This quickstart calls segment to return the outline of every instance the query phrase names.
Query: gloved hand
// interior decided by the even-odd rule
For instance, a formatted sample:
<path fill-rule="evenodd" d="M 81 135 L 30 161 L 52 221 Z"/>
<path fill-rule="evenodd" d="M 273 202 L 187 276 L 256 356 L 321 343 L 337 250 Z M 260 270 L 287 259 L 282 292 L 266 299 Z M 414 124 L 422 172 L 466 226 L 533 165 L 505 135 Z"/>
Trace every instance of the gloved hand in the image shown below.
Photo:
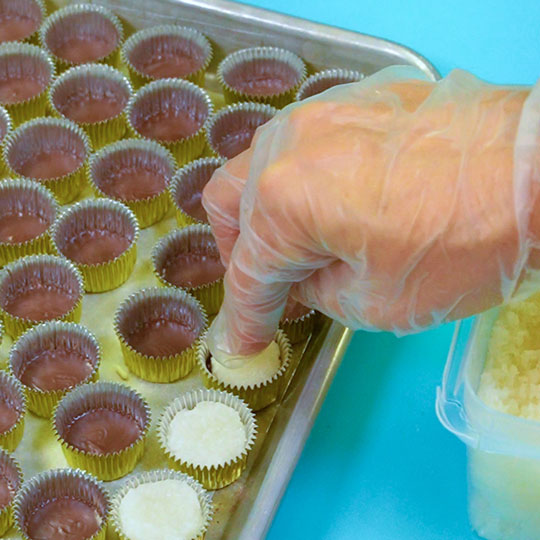
<path fill-rule="evenodd" d="M 204 191 L 203 202 L 227 268 L 224 305 L 209 332 L 210 350 L 248 356 L 261 350 L 272 340 L 289 295 L 350 327 L 408 333 L 473 314 L 510 299 L 529 265 L 539 266 L 540 206 L 531 220 L 540 185 L 540 88 L 490 86 L 465 72 L 455 71 L 437 84 L 424 80 L 421 73 L 411 68 L 399 67 L 387 69 L 358 83 L 336 87 L 302 103 L 289 106 L 258 131 L 250 149 L 225 164 L 214 175 Z"/>

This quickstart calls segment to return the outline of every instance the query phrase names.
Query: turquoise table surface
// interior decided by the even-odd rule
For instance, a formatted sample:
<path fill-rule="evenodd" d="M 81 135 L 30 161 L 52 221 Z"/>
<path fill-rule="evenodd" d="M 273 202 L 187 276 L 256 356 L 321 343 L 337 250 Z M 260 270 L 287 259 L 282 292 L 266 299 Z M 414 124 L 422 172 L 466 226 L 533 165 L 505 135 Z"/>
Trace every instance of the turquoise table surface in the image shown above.
<path fill-rule="evenodd" d="M 440 381 L 453 327 L 449 325 L 423 334 L 400 339 L 387 334 L 356 333 L 330 390 L 268 536 L 268 540 L 467 540 L 477 538 L 469 529 L 466 511 L 466 463 L 465 446 L 439 425 L 434 408 L 436 387 Z M 540 2 L 519 0 L 419 0 L 252 0 L 255 5 L 393 40 L 411 47 L 431 60 L 443 75 L 453 68 L 464 68 L 491 82 L 531 84 L 540 76 Z"/>

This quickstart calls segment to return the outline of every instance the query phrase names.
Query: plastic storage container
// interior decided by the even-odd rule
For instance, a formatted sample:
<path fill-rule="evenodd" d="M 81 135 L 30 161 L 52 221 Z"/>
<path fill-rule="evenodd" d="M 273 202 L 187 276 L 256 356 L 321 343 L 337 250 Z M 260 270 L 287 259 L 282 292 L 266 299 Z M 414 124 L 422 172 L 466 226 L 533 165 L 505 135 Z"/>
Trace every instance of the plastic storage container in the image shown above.
<path fill-rule="evenodd" d="M 492 310 L 484 315 L 458 323 L 451 346 L 441 386 L 437 393 L 437 415 L 444 426 L 468 445 L 468 479 L 469 515 L 472 526 L 480 536 L 489 540 L 540 540 L 540 422 L 521 418 L 497 411 L 487 405 L 478 397 L 477 392 L 486 357 L 492 327 L 498 315 L 498 310 Z"/>

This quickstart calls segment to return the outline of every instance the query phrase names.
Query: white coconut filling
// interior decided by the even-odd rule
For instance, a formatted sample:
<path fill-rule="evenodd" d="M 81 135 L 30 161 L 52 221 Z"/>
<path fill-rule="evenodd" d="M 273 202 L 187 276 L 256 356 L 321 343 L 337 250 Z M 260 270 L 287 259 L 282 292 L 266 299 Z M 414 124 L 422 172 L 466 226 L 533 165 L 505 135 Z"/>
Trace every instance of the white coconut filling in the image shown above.
<path fill-rule="evenodd" d="M 279 346 L 274 340 L 268 347 L 261 352 L 251 357 L 243 364 L 238 367 L 231 368 L 226 365 L 235 365 L 235 362 L 230 362 L 230 358 L 224 358 L 222 352 L 220 356 L 212 356 L 211 365 L 212 372 L 219 381 L 232 386 L 243 387 L 250 387 L 270 381 L 279 370 L 281 366 L 280 351 Z"/>
<path fill-rule="evenodd" d="M 132 540 L 192 540 L 199 535 L 204 524 L 204 519 L 200 502 L 194 489 L 185 482 L 177 479 L 169 479 L 148 483 L 144 483 L 128 491 L 120 503 L 119 514 L 122 531 L 126 537 Z"/>
<path fill-rule="evenodd" d="M 169 425 L 167 444 L 168 449 L 176 458 L 189 463 L 203 467 L 222 465 L 242 454 L 247 444 L 246 428 L 237 411 L 231 407 L 218 402 L 204 401 L 199 403 L 192 409 L 183 409 L 176 414 Z"/>

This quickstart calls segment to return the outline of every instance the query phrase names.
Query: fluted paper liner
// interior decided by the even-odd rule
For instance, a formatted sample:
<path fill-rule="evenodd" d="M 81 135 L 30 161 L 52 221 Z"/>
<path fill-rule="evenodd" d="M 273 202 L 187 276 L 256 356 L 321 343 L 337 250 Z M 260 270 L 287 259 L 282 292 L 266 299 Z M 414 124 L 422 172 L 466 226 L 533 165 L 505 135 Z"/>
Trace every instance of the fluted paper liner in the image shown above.
<path fill-rule="evenodd" d="M 100 346 L 96 339 L 85 327 L 78 324 L 55 321 L 51 321 L 34 327 L 21 336 L 12 348 L 9 357 L 9 367 L 14 376 L 20 381 L 26 393 L 28 409 L 37 415 L 46 418 L 50 417 L 55 406 L 61 398 L 76 387 L 89 382 L 97 380 L 101 357 Z M 75 385 L 59 390 L 47 390 L 25 385 L 21 380 L 26 367 L 39 355 L 45 351 L 62 350 L 75 351 L 82 355 L 92 366 L 92 370 L 85 378 Z"/>
<path fill-rule="evenodd" d="M 80 470 L 64 469 L 52 469 L 35 476 L 25 483 L 14 500 L 14 516 L 18 531 L 24 540 L 33 540 L 28 536 L 27 527 L 29 518 L 37 508 L 45 502 L 61 498 L 72 498 L 90 506 L 99 514 L 101 521 L 101 526 L 98 531 L 86 540 L 105 540 L 110 512 L 110 504 L 109 497 L 102 483 L 98 481 L 90 475 Z"/>
<path fill-rule="evenodd" d="M 364 74 L 359 71 L 335 68 L 337 69 L 330 69 L 319 72 L 312 75 L 305 80 L 300 87 L 296 95 L 296 101 L 300 101 L 307 98 L 318 94 L 328 89 L 338 85 L 356 82 L 360 81 L 364 78 Z"/>
<path fill-rule="evenodd" d="M 0 433 L 0 447 L 12 453 L 18 446 L 22 438 L 24 431 L 25 416 L 27 410 L 26 399 L 23 387 L 18 380 L 4 371 L 0 371 L 0 397 L 12 404 L 19 411 L 19 416 L 16 422 L 7 430 Z"/>
<path fill-rule="evenodd" d="M 18 463 L 11 454 L 4 450 L 0 450 L 0 477 L 6 479 L 13 492 L 13 498 L 8 504 L 0 509 L 0 536 L 2 536 L 13 526 L 13 508 L 14 500 L 21 487 L 23 480 L 23 476 L 22 471 Z"/>
<path fill-rule="evenodd" d="M 191 540 L 204 540 L 206 532 L 213 516 L 213 508 L 210 496 L 203 488 L 200 483 L 190 476 L 180 472 L 166 469 L 161 469 L 137 474 L 126 481 L 116 494 L 112 502 L 111 524 L 115 534 L 119 540 L 132 540 L 123 533 L 120 512 L 120 507 L 122 501 L 129 491 L 138 487 L 143 484 L 152 483 L 167 480 L 178 480 L 187 483 L 196 493 L 201 507 L 203 518 L 203 525 L 198 535 Z"/>
<path fill-rule="evenodd" d="M 106 8 L 94 4 L 82 3 L 67 6 L 56 11 L 47 18 L 40 29 L 40 42 L 43 48 L 49 52 L 54 60 L 60 72 L 77 65 L 93 62 L 103 63 L 115 67 L 121 67 L 120 51 L 123 41 L 123 28 L 119 18 Z M 91 35 L 96 39 L 104 41 L 110 41 L 114 46 L 109 53 L 104 56 L 86 59 L 82 62 L 75 62 L 67 58 L 60 56 L 59 48 L 68 40 L 76 39 L 82 35 L 86 36 Z"/>
<path fill-rule="evenodd" d="M 314 309 L 299 317 L 293 319 L 287 318 L 281 321 L 280 327 L 287 335 L 290 341 L 293 345 L 302 341 L 308 337 L 313 331 L 316 318 Z"/>
<path fill-rule="evenodd" d="M 115 234 L 125 239 L 129 242 L 127 249 L 112 259 L 96 264 L 88 264 L 72 260 L 82 273 L 86 292 L 102 292 L 114 289 L 123 284 L 131 275 L 137 259 L 137 243 L 139 232 L 137 220 L 133 212 L 126 206 L 119 202 L 109 199 L 87 199 L 72 206 L 61 214 L 55 223 L 51 234 L 53 246 L 57 253 L 69 259 L 66 247 L 72 239 L 85 232 L 95 231 Z"/>
<path fill-rule="evenodd" d="M 50 238 L 50 232 L 58 212 L 58 206 L 51 192 L 39 183 L 25 179 L 14 179 L 0 182 L 0 215 L 14 214 L 19 215 L 31 215 L 38 216 L 48 224 L 45 230 L 40 234 L 27 240 L 19 242 L 7 242 L 0 240 L 0 266 L 25 256 L 33 254 L 50 253 L 52 249 Z"/>
<path fill-rule="evenodd" d="M 212 389 L 202 389 L 182 394 L 166 407 L 160 419 L 158 429 L 158 437 L 160 445 L 166 456 L 171 467 L 192 476 L 206 488 L 211 490 L 220 489 L 232 483 L 238 479 L 246 468 L 248 456 L 254 444 L 257 433 L 257 426 L 255 416 L 252 411 L 244 401 L 231 393 Z M 171 422 L 179 411 L 193 408 L 199 403 L 208 401 L 221 403 L 234 409 L 239 415 L 246 431 L 246 446 L 242 453 L 234 458 L 224 463 L 216 464 L 209 467 L 197 465 L 184 461 L 173 454 L 168 445 L 168 435 Z"/>
<path fill-rule="evenodd" d="M 125 362 L 130 371 L 142 379 L 153 382 L 166 383 L 172 382 L 185 377 L 192 371 L 196 361 L 196 352 L 198 343 L 207 326 L 207 318 L 204 309 L 196 299 L 185 291 L 168 287 L 143 289 L 131 295 L 119 306 L 114 319 L 114 329 L 120 343 Z M 135 349 L 130 343 L 130 334 L 147 322 L 151 322 L 159 318 L 164 318 L 178 322 L 182 322 L 188 326 L 195 329 L 196 336 L 191 346 L 178 353 L 167 356 L 155 356 L 145 354 Z"/>
<path fill-rule="evenodd" d="M 69 466 L 82 469 L 102 480 L 109 481 L 123 477 L 133 470 L 142 457 L 151 419 L 149 406 L 142 396 L 132 389 L 122 384 L 101 381 L 80 386 L 69 393 L 59 402 L 54 411 L 52 422 L 55 435 L 62 447 L 63 452 Z M 98 408 L 112 410 L 122 414 L 128 414 L 139 421 L 140 435 L 133 443 L 121 451 L 105 454 L 93 454 L 75 447 L 64 439 L 65 430 L 73 421 L 84 413 Z"/>
<path fill-rule="evenodd" d="M 107 146 L 91 156 L 88 166 L 88 177 L 93 190 L 98 197 L 108 197 L 122 202 L 134 212 L 141 228 L 146 228 L 161 220 L 166 214 L 170 206 L 170 199 L 166 188 L 174 175 L 175 161 L 170 152 L 154 141 L 134 139 L 127 139 Z M 115 173 L 124 169 L 133 169 L 150 170 L 162 176 L 165 185 L 162 190 L 154 195 L 143 198 L 133 198 L 128 200 L 116 196 L 113 185 Z"/>
<path fill-rule="evenodd" d="M 4 143 L 6 138 L 13 128 L 13 126 L 10 115 L 5 107 L 0 106 L 0 148 L 3 148 Z M 0 178 L 8 177 L 10 175 L 10 171 L 4 160 L 3 155 L 0 155 Z"/>
<path fill-rule="evenodd" d="M 209 222 L 207 220 L 201 221 L 189 213 L 185 208 L 184 201 L 189 200 L 194 194 L 201 193 L 215 170 L 224 165 L 225 159 L 209 157 L 196 160 L 179 169 L 173 178 L 169 186 L 170 197 L 174 207 L 177 221 L 179 227 L 183 227 L 194 224 L 204 224 Z"/>
<path fill-rule="evenodd" d="M 161 239 L 155 246 L 152 252 L 152 260 L 154 272 L 159 282 L 166 287 L 177 287 L 179 286 L 168 281 L 164 274 L 165 266 L 170 258 L 182 253 L 199 253 L 204 252 L 219 259 L 219 251 L 210 227 L 206 225 L 192 225 L 179 230 L 173 231 Z M 186 290 L 200 301 L 208 315 L 213 315 L 218 312 L 223 300 L 224 293 L 223 278 L 194 287 L 185 286 L 179 287 Z"/>
<path fill-rule="evenodd" d="M 256 129 L 270 120 L 277 114 L 278 110 L 270 105 L 259 103 L 243 102 L 227 106 L 219 110 L 209 121 L 206 126 L 206 133 L 207 143 L 210 149 L 217 155 L 226 159 L 231 159 L 238 153 L 232 154 L 223 148 L 223 144 L 227 138 L 233 136 L 237 133 L 242 131 L 247 132 L 250 136 L 246 148 L 250 146 L 252 138 L 255 133 Z"/>
<path fill-rule="evenodd" d="M 281 108 L 294 100 L 297 90 L 305 78 L 306 74 L 306 68 L 303 60 L 293 53 L 284 49 L 273 47 L 254 47 L 237 51 L 228 55 L 219 65 L 217 75 L 226 100 L 229 103 L 240 101 L 254 101 L 268 104 Z M 264 94 L 246 90 L 241 87 L 253 80 L 260 80 L 262 77 L 277 78 L 285 82 L 286 86 L 283 90 L 272 93 Z"/>
<path fill-rule="evenodd" d="M 50 110 L 57 116 L 66 118 L 73 121 L 85 130 L 91 141 L 94 149 L 98 149 L 123 137 L 127 129 L 126 117 L 123 113 L 126 106 L 133 93 L 131 84 L 121 72 L 107 65 L 99 64 L 88 64 L 71 68 L 58 77 L 51 87 L 48 96 Z M 95 99 L 112 97 L 119 102 L 120 108 L 118 114 L 96 122 L 79 122 L 74 118 L 70 118 L 66 107 L 78 100 L 84 100 L 86 96 L 91 96 Z"/>
<path fill-rule="evenodd" d="M 42 320 L 33 320 L 15 315 L 6 310 L 6 306 L 19 292 L 27 290 L 36 285 L 54 288 L 63 292 L 72 299 L 72 306 L 67 312 L 56 319 L 68 322 L 79 322 L 82 310 L 82 300 L 84 289 L 82 276 L 76 267 L 66 259 L 50 255 L 31 255 L 10 263 L 4 268 L 0 275 L 0 314 L 3 316 L 7 334 L 15 339 L 29 328 L 46 321 Z"/>
<path fill-rule="evenodd" d="M 128 68 L 132 82 L 137 89 L 150 82 L 164 77 L 156 77 L 150 74 L 145 69 L 145 64 L 151 64 L 153 59 L 156 55 L 159 60 L 168 54 L 174 56 L 188 57 L 196 64 L 197 68 L 182 75 L 171 74 L 167 77 L 186 79 L 200 86 L 204 85 L 204 76 L 212 58 L 212 48 L 207 38 L 198 31 L 192 28 L 173 25 L 160 25 L 141 30 L 132 35 L 124 44 L 121 53 L 123 62 Z"/>
<path fill-rule="evenodd" d="M 20 176 L 35 180 L 51 190 L 60 204 L 66 204 L 76 198 L 86 183 L 86 165 L 90 152 L 90 143 L 87 135 L 81 128 L 74 123 L 66 119 L 56 118 L 38 118 L 25 123 L 8 135 L 3 151 L 4 159 L 14 176 Z M 45 154 L 59 151 L 76 156 L 78 163 L 75 169 L 61 176 L 45 178 L 31 178 L 27 172 L 27 167 L 36 154 Z"/>
<path fill-rule="evenodd" d="M 197 351 L 197 360 L 204 384 L 208 388 L 212 388 L 233 393 L 247 403 L 252 410 L 258 411 L 266 407 L 277 400 L 283 388 L 285 376 L 290 364 L 292 349 L 289 340 L 283 331 L 278 330 L 275 340 L 279 346 L 281 365 L 280 369 L 268 380 L 255 385 L 243 386 L 230 385 L 222 382 L 214 375 L 210 369 L 211 354 L 206 342 L 206 335 L 201 338 Z"/>
<path fill-rule="evenodd" d="M 168 78 L 152 82 L 141 88 L 131 99 L 126 110 L 129 132 L 136 137 L 149 138 L 158 142 L 167 148 L 174 155 L 179 167 L 200 156 L 205 148 L 204 126 L 213 113 L 213 104 L 207 92 L 198 86 L 186 80 Z M 187 136 L 172 140 L 155 139 L 146 136 L 142 130 L 143 123 L 156 115 L 177 113 L 179 111 L 196 120 L 197 128 L 195 132 Z"/>
<path fill-rule="evenodd" d="M 15 127 L 32 118 L 46 115 L 47 109 L 47 95 L 48 89 L 55 77 L 55 66 L 51 58 L 43 49 L 31 44 L 14 42 L 0 44 L 0 80 L 28 78 L 39 82 L 41 89 L 39 93 L 26 99 L 21 100 L 14 103 L 0 102 L 8 111 Z"/>
<path fill-rule="evenodd" d="M 38 38 L 39 29 L 46 15 L 45 5 L 42 0 L 3 0 L 0 12 L 0 18 L 7 16 L 8 19 L 23 18 L 32 22 L 33 26 L 26 34 L 13 35 L 3 42 L 18 41 L 25 41 L 33 43 L 37 45 L 39 41 Z"/>

